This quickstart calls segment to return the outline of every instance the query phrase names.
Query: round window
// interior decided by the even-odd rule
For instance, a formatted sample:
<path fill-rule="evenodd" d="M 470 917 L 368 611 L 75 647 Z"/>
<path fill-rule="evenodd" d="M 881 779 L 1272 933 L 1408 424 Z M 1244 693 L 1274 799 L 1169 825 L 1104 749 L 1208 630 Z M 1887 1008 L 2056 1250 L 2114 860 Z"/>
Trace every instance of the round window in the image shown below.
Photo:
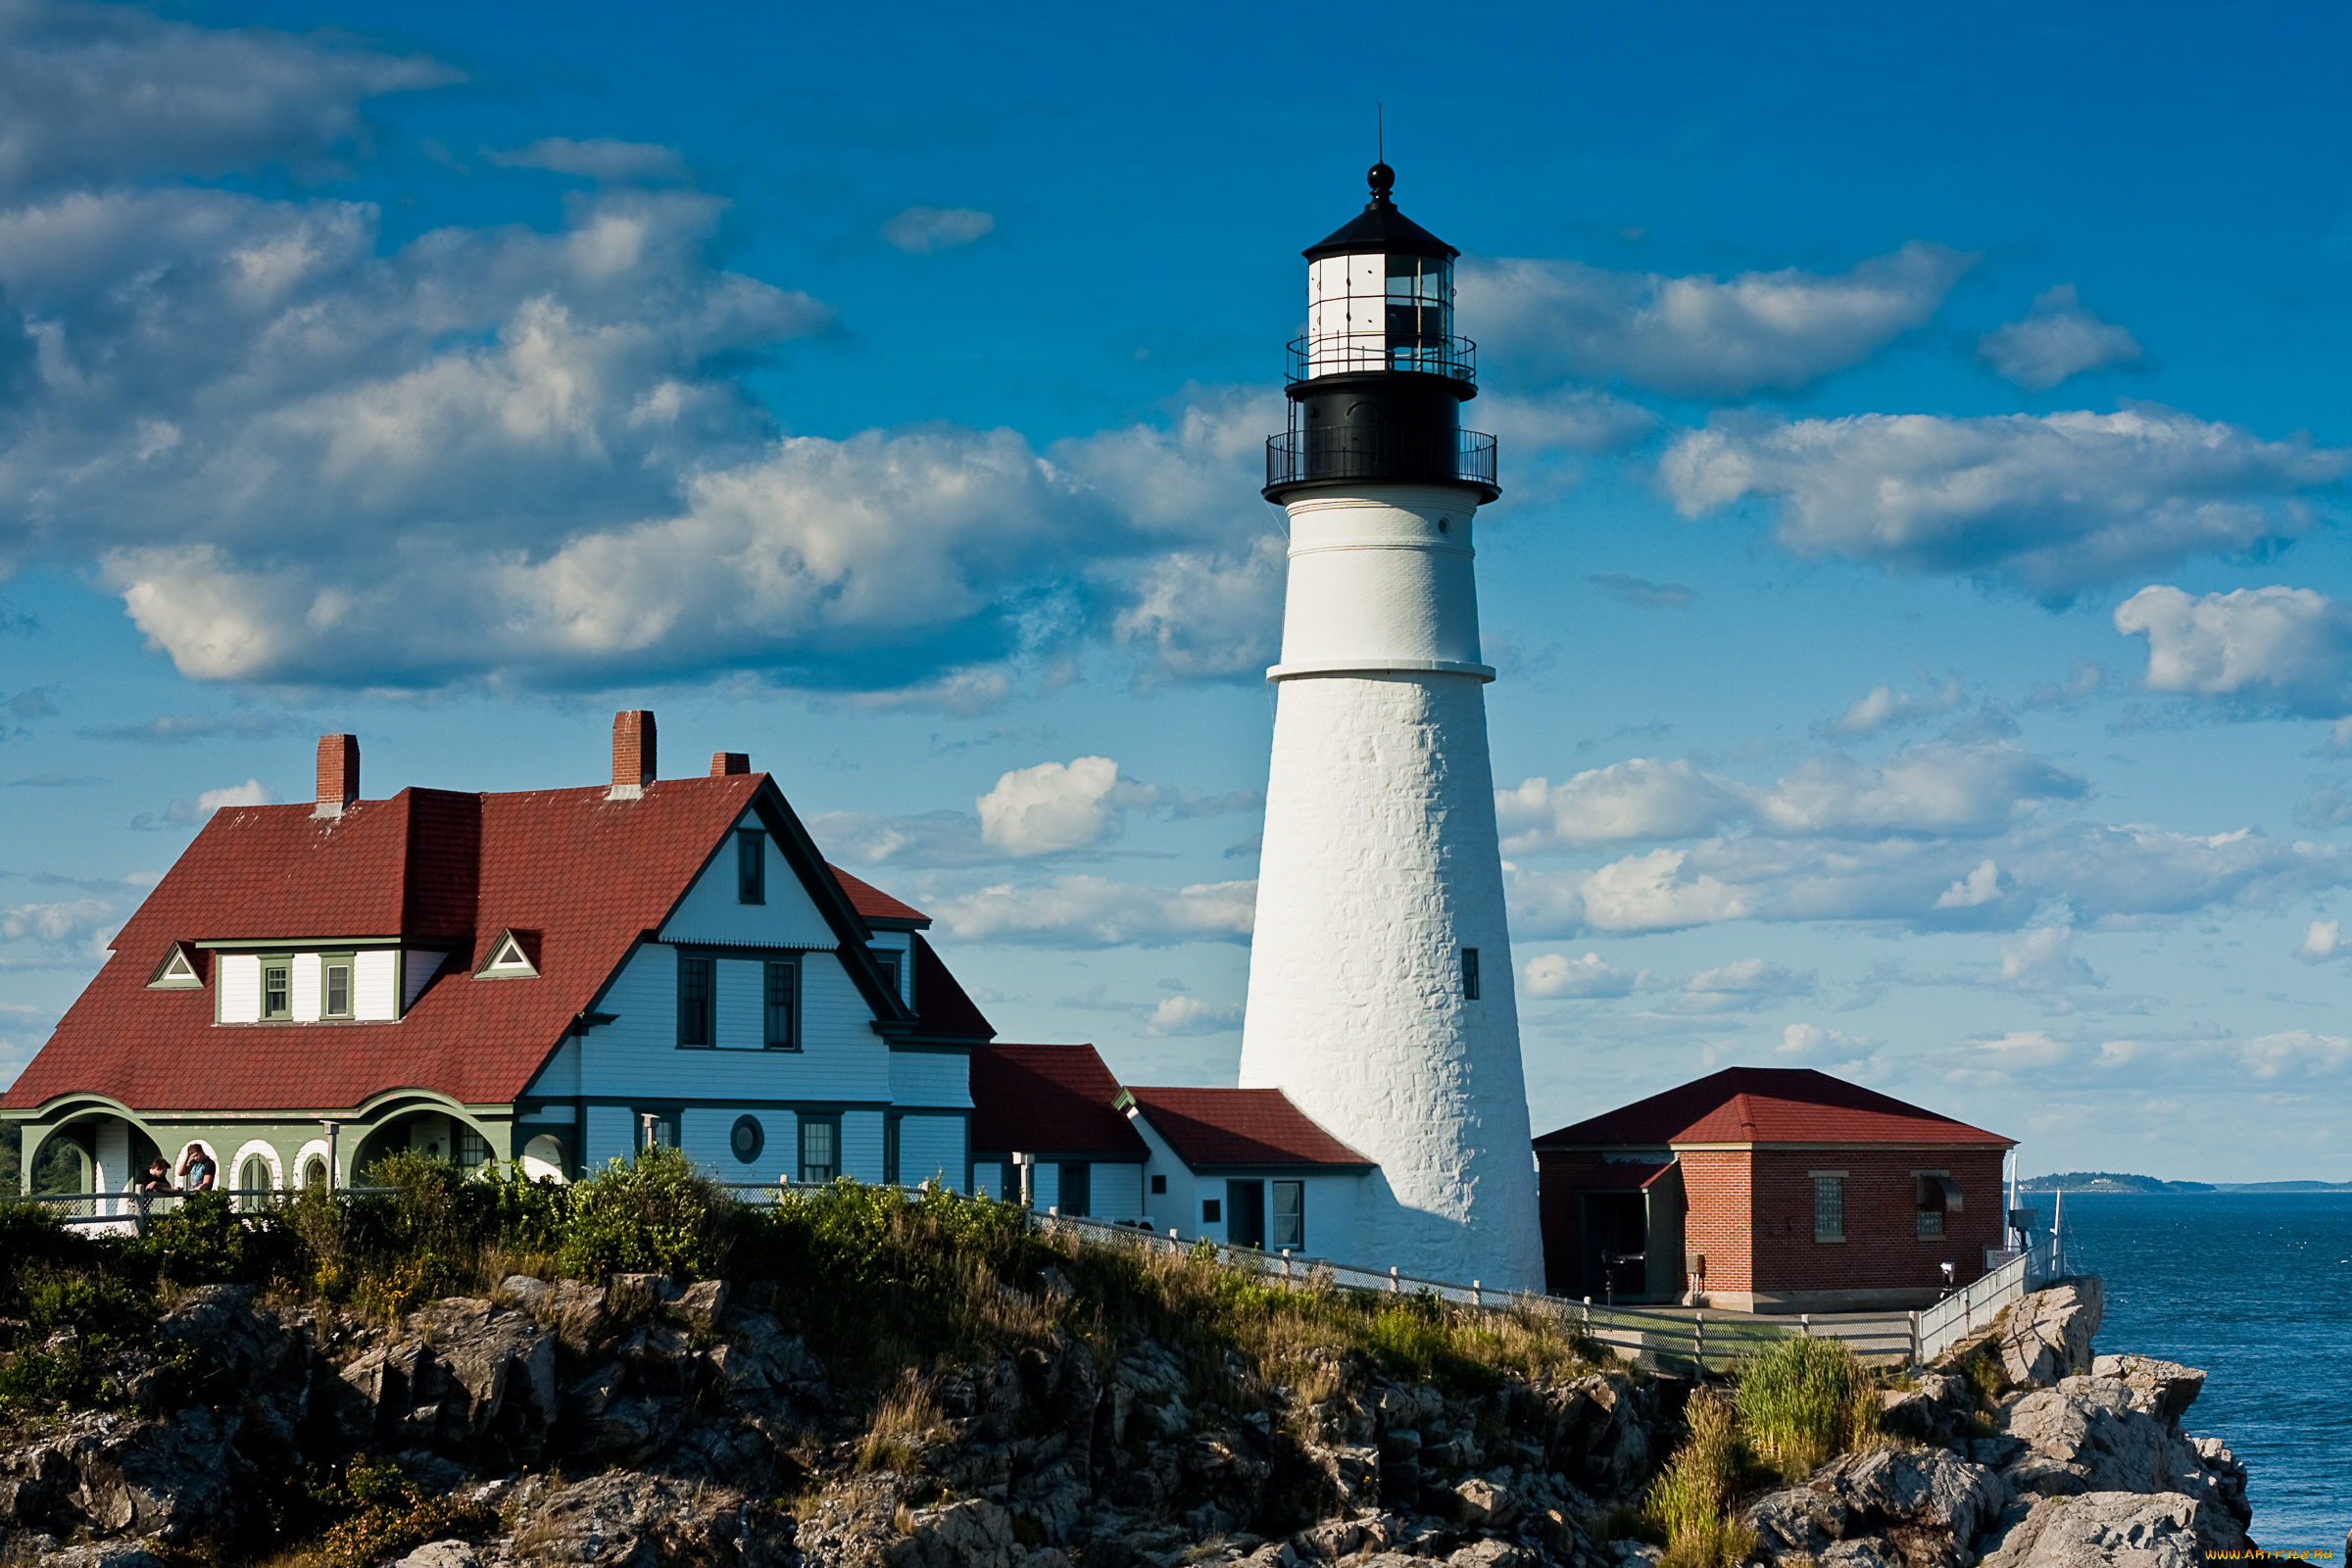
<path fill-rule="evenodd" d="M 764 1145 L 764 1132 L 759 1120 L 749 1114 L 739 1117 L 731 1132 L 731 1148 L 739 1161 L 749 1164 L 759 1159 Z"/>

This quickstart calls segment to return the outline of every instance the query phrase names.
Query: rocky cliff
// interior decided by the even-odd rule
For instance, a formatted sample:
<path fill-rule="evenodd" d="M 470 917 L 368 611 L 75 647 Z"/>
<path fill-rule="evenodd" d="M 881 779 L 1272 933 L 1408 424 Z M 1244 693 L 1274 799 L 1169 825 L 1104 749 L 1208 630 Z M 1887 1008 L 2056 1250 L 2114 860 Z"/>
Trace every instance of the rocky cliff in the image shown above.
<path fill-rule="evenodd" d="M 1246 1560 L 1264 1568 L 1332 1561 L 1370 1568 L 1636 1568 L 1660 1554 L 1634 1539 L 1641 1496 L 1677 1437 L 1686 1385 L 1612 1366 L 1435 1384 L 1399 1378 L 1363 1353 L 1293 1356 L 1284 1384 L 1231 1350 L 1218 1363 L 1153 1338 L 1081 1340 L 1057 1326 L 996 1357 L 911 1370 L 880 1396 L 836 1388 L 826 1365 L 771 1312 L 766 1291 L 623 1275 L 602 1288 L 513 1277 L 489 1299 L 444 1298 L 384 1327 L 225 1285 L 187 1292 L 163 1319 L 153 1346 L 109 1370 L 132 1413 L 74 1412 L 20 1431 L 0 1457 L 0 1561 L 139 1568 L 194 1560 L 231 1561 L 283 1527 L 301 1477 L 348 1464 L 351 1519 L 293 1563 L 405 1562 L 411 1568 L 686 1563 L 931 1568 L 1171 1568 Z M 2245 1541 L 2244 1474 L 2218 1444 L 2180 1430 L 2204 1374 L 2133 1356 L 2089 1358 L 2098 1303 L 2092 1282 L 2028 1298 L 1993 1337 L 1885 1397 L 1886 1442 L 1757 1497 L 1744 1510 L 1759 1564 L 1868 1568 L 2020 1568 L 2131 1559 L 2157 1568 Z M 352 1455 L 385 1455 L 398 1465 L 366 1472 Z"/>

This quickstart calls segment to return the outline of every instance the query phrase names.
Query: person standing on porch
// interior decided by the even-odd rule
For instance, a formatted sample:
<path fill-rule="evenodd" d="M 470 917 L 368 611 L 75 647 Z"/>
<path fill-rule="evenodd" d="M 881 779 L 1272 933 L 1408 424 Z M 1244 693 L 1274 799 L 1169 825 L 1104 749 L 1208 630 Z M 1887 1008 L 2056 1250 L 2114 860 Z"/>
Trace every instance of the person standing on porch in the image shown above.
<path fill-rule="evenodd" d="M 177 1172 L 186 1193 L 191 1195 L 214 1190 L 217 1180 L 218 1166 L 204 1145 L 197 1143 L 190 1145 Z"/>

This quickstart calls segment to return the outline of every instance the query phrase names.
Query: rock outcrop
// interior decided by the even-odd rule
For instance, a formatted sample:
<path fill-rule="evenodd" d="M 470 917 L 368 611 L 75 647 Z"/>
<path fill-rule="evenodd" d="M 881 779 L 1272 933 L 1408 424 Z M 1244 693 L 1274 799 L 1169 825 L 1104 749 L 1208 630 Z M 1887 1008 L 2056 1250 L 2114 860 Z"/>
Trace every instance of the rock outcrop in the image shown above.
<path fill-rule="evenodd" d="M 1450 1392 L 1386 1375 L 1367 1359 L 1327 1353 L 1297 1377 L 1313 1392 L 1270 1386 L 1236 1353 L 1216 1364 L 1149 1338 L 1087 1345 L 1052 1329 L 1013 1353 L 911 1372 L 883 1426 L 771 1312 L 761 1293 L 626 1274 L 598 1287 L 513 1277 L 489 1298 L 440 1299 L 388 1327 L 261 1301 L 249 1287 L 188 1292 L 157 1329 L 168 1355 L 118 1369 L 150 1407 L 141 1415 L 81 1413 L 0 1454 L 0 1562 L 148 1568 L 251 1528 L 283 1479 L 362 1451 L 390 1455 L 424 1493 L 462 1502 L 475 1535 L 412 1544 L 402 1568 L 705 1563 L 740 1568 L 1653 1568 L 1657 1549 L 1619 1539 L 1670 1444 L 1682 1385 L 1612 1370 Z M 2121 1561 L 2155 1568 L 2248 1544 L 2245 1473 L 2220 1442 L 2181 1431 L 2206 1375 L 2147 1356 L 2092 1356 L 2097 1282 L 2074 1281 L 2017 1303 L 1991 1337 L 1882 1398 L 1886 1441 L 1748 1501 L 1757 1568 L 2079 1568 Z M 166 1409 L 196 1366 L 204 1399 Z"/>

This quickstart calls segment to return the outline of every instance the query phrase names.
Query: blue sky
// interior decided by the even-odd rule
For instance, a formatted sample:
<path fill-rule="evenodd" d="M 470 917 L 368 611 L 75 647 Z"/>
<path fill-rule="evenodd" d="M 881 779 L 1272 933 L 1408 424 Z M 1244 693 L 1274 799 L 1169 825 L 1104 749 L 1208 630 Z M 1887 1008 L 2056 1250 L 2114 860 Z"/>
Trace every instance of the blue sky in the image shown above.
<path fill-rule="evenodd" d="M 1743 8 L 1355 9 L 1343 28 L 1303 10 L 681 8 L 382 6 L 0 7 L 0 1079 L 28 1058 L 137 900 L 221 802 L 304 799 L 317 733 L 358 731 L 368 792 L 594 783 L 616 707 L 658 710 L 667 772 L 726 748 L 772 771 L 836 859 L 934 913 L 940 945 L 1009 1039 L 1092 1039 L 1134 1081 L 1227 1081 L 1237 1056 L 1281 590 L 1279 518 L 1254 494 L 1311 243 L 1355 211 L 1381 101 L 1402 208 L 1463 250 L 1459 314 L 1484 360 L 1470 423 L 1500 435 L 1505 497 L 1481 519 L 1490 699 L 1534 1118 L 1547 1128 L 1729 1062 L 1818 1065 L 2021 1137 L 2030 1171 L 2099 1165 L 2211 1179 L 2352 1175 L 2330 1115 L 2352 1072 L 2344 889 L 2352 883 L 2352 422 L 2345 19 L 2323 8 L 1812 7 L 1799 22 Z"/>

